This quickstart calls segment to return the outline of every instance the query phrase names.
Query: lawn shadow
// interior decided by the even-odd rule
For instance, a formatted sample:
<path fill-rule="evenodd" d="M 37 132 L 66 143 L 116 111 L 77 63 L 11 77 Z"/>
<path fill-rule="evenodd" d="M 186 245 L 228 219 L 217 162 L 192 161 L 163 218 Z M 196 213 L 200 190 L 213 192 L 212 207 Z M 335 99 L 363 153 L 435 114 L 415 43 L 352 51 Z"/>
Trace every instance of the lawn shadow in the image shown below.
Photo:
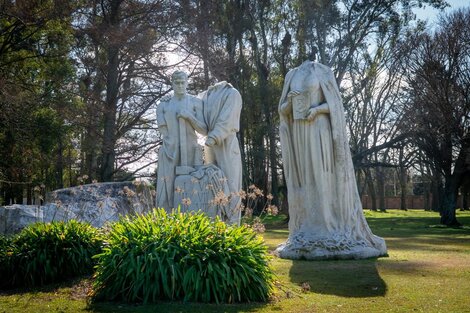
<path fill-rule="evenodd" d="M 97 302 L 88 304 L 87 309 L 88 312 L 97 313 L 112 313 L 110 312 L 125 313 L 130 312 L 134 313 L 154 312 L 177 313 L 185 312 L 198 313 L 219 313 L 256 312 L 263 307 L 270 305 L 262 303 L 238 304 L 216 304 L 194 303 L 170 302 L 163 302 L 155 304 L 149 304 L 145 305 L 141 304 L 125 304 L 113 302 L 112 303 L 106 302 Z"/>
<path fill-rule="evenodd" d="M 68 279 L 62 282 L 51 283 L 41 286 L 12 287 L 4 287 L 0 288 L 0 296 L 17 295 L 29 294 L 48 293 L 53 293 L 61 289 L 66 288 L 73 288 L 81 284 L 82 281 L 89 281 L 92 275 L 84 275 L 77 277 Z"/>
<path fill-rule="evenodd" d="M 405 251 L 422 252 L 442 252 L 465 253 L 468 249 L 468 241 L 460 237 L 454 238 L 448 236 L 436 237 L 432 237 L 403 237 L 387 238 L 387 245 L 389 249 Z"/>
<path fill-rule="evenodd" d="M 427 217 L 407 217 L 409 216 L 401 217 L 392 216 L 390 217 L 382 217 L 380 218 L 368 217 L 367 221 L 374 234 L 384 237 L 415 237 L 421 235 L 427 236 L 432 235 L 441 236 L 446 235 L 453 236 L 470 234 L 470 228 L 467 226 L 456 228 L 446 227 L 439 224 L 439 217 L 435 216 Z M 463 216 L 458 218 L 458 220 L 465 225 L 470 225 L 470 217 Z"/>
<path fill-rule="evenodd" d="M 364 260 L 350 260 L 316 261 L 294 260 L 289 273 L 292 282 L 296 283 L 300 286 L 304 283 L 308 283 L 310 287 L 310 292 L 347 297 L 378 297 L 383 296 L 387 293 L 387 288 L 386 284 L 379 274 L 377 268 L 376 259 L 366 259 Z"/>

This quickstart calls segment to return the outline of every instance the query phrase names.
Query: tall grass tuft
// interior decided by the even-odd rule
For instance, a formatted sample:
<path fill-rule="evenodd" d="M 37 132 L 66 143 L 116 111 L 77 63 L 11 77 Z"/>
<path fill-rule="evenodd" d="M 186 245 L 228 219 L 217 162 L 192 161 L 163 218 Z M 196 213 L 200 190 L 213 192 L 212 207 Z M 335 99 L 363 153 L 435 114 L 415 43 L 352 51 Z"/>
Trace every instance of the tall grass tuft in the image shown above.
<path fill-rule="evenodd" d="M 130 302 L 156 302 L 160 300 L 180 300 L 194 302 L 206 302 L 226 303 L 256 301 L 266 301 L 272 290 L 273 273 L 268 263 L 269 255 L 261 237 L 250 229 L 242 226 L 229 226 L 219 220 L 212 220 L 201 213 L 167 213 L 162 209 L 132 219 L 124 218 L 112 225 L 108 238 L 108 243 L 101 254 L 96 256 L 98 260 L 95 276 L 93 298 L 97 300 L 112 300 Z"/>
<path fill-rule="evenodd" d="M 3 237 L 0 241 L 0 265 L 2 278 L 0 284 L 2 288 L 38 286 L 61 281 L 84 274 L 92 274 L 94 263 L 92 256 L 101 252 L 102 244 L 102 239 L 97 229 L 88 224 L 72 220 L 68 222 L 38 223 L 28 226 L 17 235 L 11 238 Z"/>

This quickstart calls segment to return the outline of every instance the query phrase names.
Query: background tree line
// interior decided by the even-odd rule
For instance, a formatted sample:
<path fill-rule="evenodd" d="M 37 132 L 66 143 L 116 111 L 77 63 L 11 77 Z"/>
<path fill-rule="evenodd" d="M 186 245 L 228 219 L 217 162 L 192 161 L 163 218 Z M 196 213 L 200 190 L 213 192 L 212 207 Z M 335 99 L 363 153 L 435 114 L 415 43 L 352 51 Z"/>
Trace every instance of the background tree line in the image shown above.
<path fill-rule="evenodd" d="M 424 5 L 443 9 L 447 4 L 441 0 L 416 1 L 300 0 L 187 0 L 171 1 L 103 0 L 68 2 L 56 0 L 34 1 L 1 1 L 0 8 L 0 195 L 6 203 L 17 201 L 26 193 L 31 200 L 33 187 L 42 184 L 48 190 L 74 185 L 80 182 L 123 180 L 139 176 L 153 176 L 156 161 L 155 151 L 161 142 L 155 126 L 155 109 L 159 99 L 169 92 L 169 74 L 176 68 L 185 69 L 190 75 L 192 92 L 198 93 L 216 81 L 227 80 L 241 92 L 244 102 L 239 136 L 242 154 L 245 187 L 253 183 L 274 195 L 278 204 L 285 202 L 286 194 L 279 148 L 277 107 L 284 77 L 289 69 L 300 64 L 315 46 L 318 61 L 332 67 L 343 96 L 351 148 L 360 191 L 368 193 L 373 199 L 373 209 L 384 209 L 385 186 L 391 172 L 397 176 L 405 210 L 404 196 L 409 193 L 408 174 L 413 173 L 423 181 L 423 192 L 434 195 L 429 207 L 440 211 L 444 225 L 455 225 L 456 198 L 459 190 L 466 194 L 470 185 L 468 181 L 468 128 L 470 73 L 469 8 L 442 17 L 435 29 L 415 20 L 412 9 Z"/>

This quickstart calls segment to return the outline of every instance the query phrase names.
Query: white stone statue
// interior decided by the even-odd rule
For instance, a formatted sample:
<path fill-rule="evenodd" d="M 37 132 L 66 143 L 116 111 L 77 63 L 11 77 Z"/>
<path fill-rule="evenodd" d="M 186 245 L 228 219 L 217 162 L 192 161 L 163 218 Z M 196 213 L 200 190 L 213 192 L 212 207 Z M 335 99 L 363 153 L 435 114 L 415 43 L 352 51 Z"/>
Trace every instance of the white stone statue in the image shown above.
<path fill-rule="evenodd" d="M 202 101 L 194 96 L 187 94 L 187 74 L 181 71 L 175 71 L 172 76 L 172 86 L 175 94 L 170 98 L 162 100 L 157 108 L 157 121 L 158 127 L 163 139 L 163 143 L 159 150 L 158 157 L 157 182 L 157 193 L 156 197 L 157 207 L 161 208 L 170 209 L 174 208 L 174 185 L 176 174 L 187 174 L 194 170 L 194 166 L 202 165 L 202 151 L 201 147 L 197 142 L 197 136 L 193 125 L 179 115 L 183 112 L 190 112 L 195 115 L 202 113 Z M 199 121 L 203 118 L 199 116 Z"/>
<path fill-rule="evenodd" d="M 163 144 L 159 151 L 157 179 L 157 206 L 170 210 L 179 206 L 182 211 L 196 211 L 201 210 L 210 216 L 220 216 L 222 220 L 230 223 L 239 224 L 240 220 L 240 200 L 239 193 L 242 187 L 242 175 L 240 151 L 236 133 L 239 129 L 239 121 L 242 104 L 242 100 L 238 91 L 226 82 L 221 82 L 212 86 L 200 95 L 203 100 L 186 94 L 187 82 L 187 75 L 183 72 L 175 72 L 172 77 L 174 96 L 170 99 L 161 102 L 157 109 L 157 121 L 159 129 L 163 137 Z M 202 151 L 197 142 L 197 136 L 195 131 L 207 136 L 205 143 L 205 165 L 202 164 Z"/>
<path fill-rule="evenodd" d="M 188 111 L 182 112 L 181 116 L 190 122 L 196 130 L 202 134 L 208 136 L 205 142 L 204 155 L 206 164 L 212 164 L 220 168 L 225 175 L 230 193 L 226 195 L 228 202 L 225 209 L 222 210 L 225 215 L 225 219 L 232 223 L 239 223 L 241 214 L 240 209 L 240 200 L 239 193 L 242 188 L 242 167 L 241 158 L 238 140 L 236 134 L 239 130 L 239 122 L 242 105 L 242 99 L 240 93 L 229 83 L 222 81 L 212 86 L 206 91 L 199 95 L 203 101 L 203 105 L 202 120 L 198 120 L 197 114 Z"/>
<path fill-rule="evenodd" d="M 330 68 L 324 65 L 314 62 L 314 56 L 297 67 L 289 71 L 286 77 L 279 105 L 280 123 L 280 135 L 283 163 L 288 192 L 289 214 L 289 239 L 277 248 L 276 252 L 281 258 L 296 259 L 340 259 L 377 257 L 387 253 L 385 241 L 372 233 L 364 217 L 361 203 L 357 189 L 354 171 L 347 138 L 344 114 L 341 97 L 335 78 Z"/>
<path fill-rule="evenodd" d="M 204 152 L 206 163 L 214 164 L 220 168 L 225 174 L 230 192 L 229 215 L 230 222 L 235 223 L 239 223 L 241 215 L 240 207 L 241 201 L 238 195 L 242 188 L 242 165 L 239 144 L 236 134 L 239 130 L 239 123 L 242 106 L 242 99 L 240 93 L 230 84 L 225 81 L 222 81 L 212 86 L 205 92 L 201 94 L 204 108 L 203 117 L 208 129 Z"/>

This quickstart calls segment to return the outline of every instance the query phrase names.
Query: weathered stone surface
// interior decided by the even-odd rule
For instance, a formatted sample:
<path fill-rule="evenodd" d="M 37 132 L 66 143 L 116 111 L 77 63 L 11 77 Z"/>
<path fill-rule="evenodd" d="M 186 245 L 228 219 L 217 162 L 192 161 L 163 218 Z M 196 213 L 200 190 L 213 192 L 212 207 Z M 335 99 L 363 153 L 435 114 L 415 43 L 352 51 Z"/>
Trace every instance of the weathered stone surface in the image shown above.
<path fill-rule="evenodd" d="M 48 194 L 46 198 L 46 204 L 43 206 L 17 205 L 5 207 L 0 207 L 0 233 L 14 233 L 19 231 L 28 225 L 35 222 L 67 221 L 73 219 L 87 222 L 96 227 L 102 227 L 105 223 L 118 220 L 120 216 L 124 215 L 145 213 L 149 211 L 154 207 L 153 200 L 153 196 L 149 187 L 142 184 L 134 184 L 131 182 L 121 182 L 117 183 L 101 183 L 85 185 L 57 190 Z"/>
<path fill-rule="evenodd" d="M 201 211 L 211 217 L 219 216 L 223 221 L 234 224 L 238 224 L 240 212 L 237 205 L 239 201 L 238 195 L 232 195 L 225 176 L 221 169 L 213 164 L 200 166 L 194 171 L 187 175 L 178 175 L 175 180 L 175 184 L 174 207 L 180 207 L 181 212 L 197 211 Z M 238 210 L 233 210 L 234 207 Z"/>
<path fill-rule="evenodd" d="M 67 220 L 74 219 L 88 222 L 94 226 L 99 227 L 103 226 L 106 222 L 118 220 L 119 216 L 133 214 L 141 214 L 149 211 L 154 207 L 153 200 L 149 187 L 142 185 L 137 186 L 130 182 L 122 182 L 118 183 L 101 183 L 85 185 L 71 188 L 60 189 L 50 193 L 46 198 L 47 204 L 44 208 L 44 221 L 48 222 L 56 220 Z"/>
<path fill-rule="evenodd" d="M 228 184 L 230 200 L 226 206 L 226 210 L 229 222 L 235 224 L 240 224 L 241 212 L 240 207 L 241 203 L 241 199 L 237 196 L 242 188 L 242 167 L 241 154 L 238 140 L 236 134 L 239 130 L 240 120 L 240 116 L 242 108 L 242 98 L 239 92 L 228 82 L 222 81 L 212 86 L 205 92 L 201 94 L 204 110 L 203 112 L 204 120 L 207 124 L 207 139 L 205 143 L 204 155 L 206 164 L 213 164 L 220 168 L 224 174 Z"/>
<path fill-rule="evenodd" d="M 174 95 L 169 99 L 162 100 L 157 108 L 157 123 L 163 138 L 163 143 L 159 150 L 158 159 L 156 203 L 158 207 L 170 210 L 181 205 L 182 210 L 192 211 L 201 209 L 210 216 L 219 216 L 225 221 L 235 224 L 239 224 L 241 215 L 240 209 L 241 201 L 238 195 L 242 187 L 242 168 L 241 157 L 238 140 L 236 134 L 239 130 L 239 122 L 242 105 L 242 99 L 240 93 L 227 82 L 220 82 L 210 87 L 196 98 L 186 93 L 187 81 L 187 76 L 184 72 L 176 71 L 172 76 Z M 214 186 L 210 176 L 216 172 L 222 172 L 219 176 L 223 176 L 226 189 L 218 188 L 210 190 L 209 186 Z M 196 132 L 206 137 L 204 151 L 204 167 L 202 161 L 201 148 L 197 142 Z M 224 198 L 229 199 L 222 205 L 213 205 L 214 201 L 224 202 Z M 185 189 L 185 195 L 179 190 Z"/>
<path fill-rule="evenodd" d="M 0 234 L 7 234 L 16 233 L 28 225 L 34 223 L 38 221 L 42 221 L 43 217 L 43 212 L 42 207 L 35 205 L 20 205 L 17 204 L 13 205 L 0 207 Z"/>

